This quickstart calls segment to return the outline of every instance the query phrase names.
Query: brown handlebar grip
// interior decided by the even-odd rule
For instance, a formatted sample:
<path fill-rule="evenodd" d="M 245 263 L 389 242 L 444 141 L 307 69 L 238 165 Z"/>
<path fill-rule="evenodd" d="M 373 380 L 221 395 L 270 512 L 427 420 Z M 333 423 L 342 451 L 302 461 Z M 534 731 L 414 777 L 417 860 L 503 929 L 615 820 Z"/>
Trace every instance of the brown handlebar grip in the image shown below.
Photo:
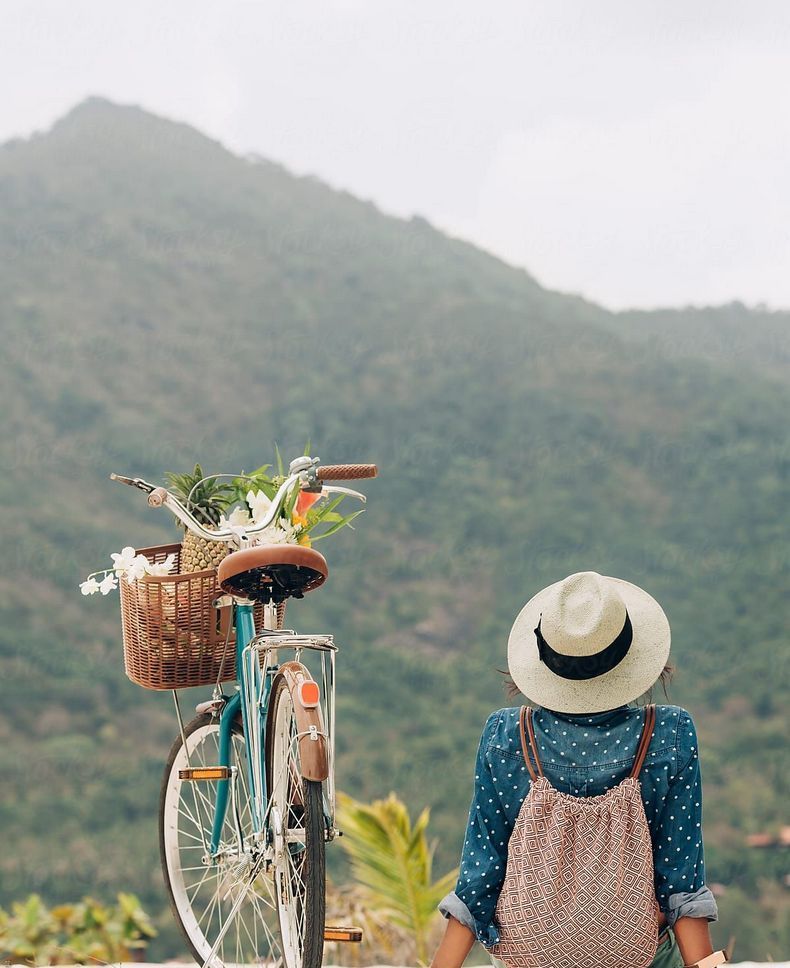
<path fill-rule="evenodd" d="M 378 471 L 376 464 L 349 464 L 347 465 L 327 465 L 317 468 L 316 473 L 317 478 L 323 480 L 347 480 L 369 478 L 377 477 Z"/>
<path fill-rule="evenodd" d="M 148 502 L 149 506 L 157 508 L 163 505 L 168 493 L 166 489 L 162 487 L 157 487 L 148 495 Z"/>

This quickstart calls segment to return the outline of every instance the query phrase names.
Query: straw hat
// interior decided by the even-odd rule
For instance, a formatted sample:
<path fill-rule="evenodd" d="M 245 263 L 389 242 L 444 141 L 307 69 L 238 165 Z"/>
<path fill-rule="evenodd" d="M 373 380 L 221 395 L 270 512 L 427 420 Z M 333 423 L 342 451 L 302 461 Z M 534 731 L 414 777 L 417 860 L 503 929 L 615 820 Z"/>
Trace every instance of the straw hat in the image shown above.
<path fill-rule="evenodd" d="M 574 574 L 540 591 L 522 608 L 513 625 L 508 639 L 508 667 L 515 685 L 530 700 L 558 712 L 580 713 L 605 711 L 634 700 L 657 681 L 670 653 L 670 626 L 663 609 L 647 592 L 627 581 L 588 571 Z"/>

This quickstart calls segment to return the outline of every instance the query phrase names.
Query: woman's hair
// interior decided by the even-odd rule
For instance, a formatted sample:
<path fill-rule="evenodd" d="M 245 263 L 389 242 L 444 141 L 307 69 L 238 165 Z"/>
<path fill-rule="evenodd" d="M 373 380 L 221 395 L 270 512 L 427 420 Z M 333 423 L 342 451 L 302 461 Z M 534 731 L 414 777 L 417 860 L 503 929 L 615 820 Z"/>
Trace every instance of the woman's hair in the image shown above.
<path fill-rule="evenodd" d="M 657 681 L 661 683 L 665 697 L 668 701 L 667 685 L 672 681 L 676 668 L 672 663 L 668 662 L 663 668 Z M 506 676 L 504 685 L 508 699 L 512 699 L 521 694 L 519 689 L 511 678 L 507 670 L 496 669 L 496 671 Z M 647 698 L 648 703 L 653 702 L 653 694 L 654 684 L 644 694 Z"/>

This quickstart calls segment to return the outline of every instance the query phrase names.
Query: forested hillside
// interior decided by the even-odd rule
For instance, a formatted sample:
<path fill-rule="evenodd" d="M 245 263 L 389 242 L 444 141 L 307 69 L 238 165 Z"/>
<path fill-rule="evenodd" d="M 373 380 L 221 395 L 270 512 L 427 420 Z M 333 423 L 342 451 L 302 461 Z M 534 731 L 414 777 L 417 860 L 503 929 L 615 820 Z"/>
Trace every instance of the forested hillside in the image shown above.
<path fill-rule="evenodd" d="M 134 687 L 123 675 L 116 596 L 84 599 L 76 584 L 123 545 L 176 539 L 169 515 L 148 511 L 141 496 L 107 481 L 110 470 L 154 479 L 201 461 L 207 473 L 250 468 L 272 459 L 276 440 L 287 459 L 301 452 L 307 437 L 323 462 L 375 461 L 381 477 L 366 484 L 367 512 L 323 547 L 332 572 L 324 588 L 289 607 L 289 622 L 301 629 L 334 631 L 338 642 L 338 786 L 359 798 L 397 791 L 415 811 L 431 803 L 436 875 L 457 864 L 471 794 L 475 746 L 488 712 L 509 702 L 503 690 L 507 633 L 521 606 L 539 587 L 587 568 L 636 581 L 662 601 L 673 628 L 672 659 L 679 668 L 668 699 L 691 710 L 701 735 L 707 879 L 724 886 L 715 942 L 738 934 L 737 960 L 788 955 L 788 896 L 780 852 L 749 850 L 745 835 L 788 823 L 788 526 L 790 453 L 787 314 L 743 307 L 614 314 L 578 298 L 546 291 L 527 273 L 438 232 L 426 220 L 388 218 L 373 205 L 260 159 L 239 158 L 196 130 L 93 98 L 41 135 L 0 148 L 0 315 L 3 327 L 2 623 L 0 627 L 2 832 L 0 905 L 36 889 L 51 901 L 132 889 L 155 914 L 165 905 L 157 858 L 155 813 L 162 762 L 176 727 L 170 697 Z M 340 850 L 329 849 L 330 871 L 341 877 Z M 163 934 L 158 955 L 173 954 L 174 935 Z"/>

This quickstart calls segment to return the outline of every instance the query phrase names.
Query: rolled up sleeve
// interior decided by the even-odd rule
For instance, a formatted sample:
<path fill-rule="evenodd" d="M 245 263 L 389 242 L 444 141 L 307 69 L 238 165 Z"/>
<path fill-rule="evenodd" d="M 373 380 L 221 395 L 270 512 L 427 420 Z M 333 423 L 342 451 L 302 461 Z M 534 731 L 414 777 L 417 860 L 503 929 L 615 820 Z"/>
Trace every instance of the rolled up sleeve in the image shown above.
<path fill-rule="evenodd" d="M 703 917 L 710 921 L 718 920 L 718 911 L 715 898 L 705 883 L 702 802 L 702 783 L 696 727 L 689 713 L 684 709 L 679 719 L 676 746 L 679 768 L 669 785 L 654 844 L 654 869 L 657 902 L 671 927 L 681 917 Z"/>
<path fill-rule="evenodd" d="M 437 907 L 445 918 L 453 917 L 472 931 L 477 936 L 478 926 L 468 907 L 461 899 L 454 890 L 445 895 L 439 903 Z"/>
<path fill-rule="evenodd" d="M 455 890 L 447 894 L 439 903 L 438 908 L 445 918 L 452 916 L 470 929 L 481 944 L 491 946 L 500 940 L 493 918 L 495 909 L 506 871 L 507 845 L 511 831 L 487 754 L 490 733 L 499 715 L 499 710 L 489 716 L 483 729 L 476 756 L 474 780 L 474 791 L 469 811 L 463 846 L 460 868 Z"/>

